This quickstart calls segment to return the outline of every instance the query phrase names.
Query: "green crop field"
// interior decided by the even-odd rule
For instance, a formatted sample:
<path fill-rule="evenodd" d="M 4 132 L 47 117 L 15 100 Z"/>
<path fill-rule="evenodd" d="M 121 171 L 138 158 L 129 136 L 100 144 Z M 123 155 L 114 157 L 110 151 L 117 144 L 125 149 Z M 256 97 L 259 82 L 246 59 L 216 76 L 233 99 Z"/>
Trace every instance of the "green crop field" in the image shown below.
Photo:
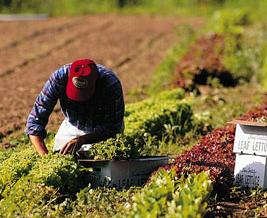
<path fill-rule="evenodd" d="M 227 123 L 234 119 L 266 122 L 267 116 L 266 92 L 267 88 L 267 23 L 264 15 L 267 2 L 259 0 L 165 0 L 126 0 L 122 1 L 72 0 L 45 1 L 41 0 L 0 0 L 0 10 L 2 14 L 48 14 L 47 20 L 40 20 L 0 22 L 0 30 L 7 35 L 0 36 L 0 51 L 2 59 L 0 65 L 0 217 L 169 217 L 267 217 L 266 192 L 258 187 L 252 189 L 233 185 L 235 160 L 235 155 L 232 151 L 235 133 L 235 125 Z M 49 122 L 46 142 L 50 154 L 41 157 L 37 154 L 24 130 L 25 121 L 36 97 L 51 71 L 65 62 L 86 55 L 95 55 L 97 61 L 115 70 L 121 79 L 125 93 L 126 105 L 124 117 L 125 127 L 124 133 L 110 139 L 94 144 L 87 154 L 90 159 L 96 161 L 111 160 L 121 161 L 148 156 L 167 156 L 172 157 L 167 165 L 152 172 L 145 184 L 120 190 L 110 187 L 95 187 L 93 170 L 80 164 L 75 156 L 52 153 L 55 133 L 62 119 L 57 105 Z"/>

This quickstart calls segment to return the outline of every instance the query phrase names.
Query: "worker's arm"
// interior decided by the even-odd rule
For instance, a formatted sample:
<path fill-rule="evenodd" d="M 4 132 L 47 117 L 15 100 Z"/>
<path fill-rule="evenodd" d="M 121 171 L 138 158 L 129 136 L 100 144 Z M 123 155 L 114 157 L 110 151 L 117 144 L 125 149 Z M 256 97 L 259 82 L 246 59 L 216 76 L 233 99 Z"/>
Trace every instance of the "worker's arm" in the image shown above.
<path fill-rule="evenodd" d="M 29 135 L 32 142 L 38 153 L 42 155 L 48 152 L 44 142 L 44 138 L 46 137 L 46 132 L 45 128 L 48 122 L 49 117 L 53 110 L 56 104 L 58 99 L 65 91 L 65 85 L 67 81 L 67 72 L 68 68 L 64 66 L 58 70 L 53 73 L 45 84 L 42 90 L 36 99 L 32 109 L 27 120 L 25 133 Z"/>
<path fill-rule="evenodd" d="M 29 136 L 31 141 L 39 155 L 43 156 L 44 155 L 48 153 L 48 150 L 44 142 L 44 139 L 42 137 L 33 135 L 31 135 Z"/>

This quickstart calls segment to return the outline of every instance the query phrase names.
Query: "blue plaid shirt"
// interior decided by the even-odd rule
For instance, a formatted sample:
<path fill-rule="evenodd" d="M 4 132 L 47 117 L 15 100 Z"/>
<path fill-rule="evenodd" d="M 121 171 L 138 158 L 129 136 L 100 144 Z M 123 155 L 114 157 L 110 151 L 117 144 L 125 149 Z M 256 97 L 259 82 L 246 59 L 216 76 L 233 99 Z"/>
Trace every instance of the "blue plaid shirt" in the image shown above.
<path fill-rule="evenodd" d="M 53 73 L 45 84 L 41 92 L 37 98 L 27 120 L 25 133 L 29 135 L 36 135 L 45 138 L 46 136 L 46 132 L 45 128 L 48 122 L 48 119 L 56 104 L 59 98 L 61 108 L 64 115 L 72 125 L 76 126 L 78 129 L 83 130 L 89 133 L 95 133 L 99 141 L 112 137 L 121 131 L 123 124 L 124 111 L 125 109 L 122 89 L 121 84 L 118 78 L 111 70 L 107 69 L 101 65 L 97 64 L 97 67 L 100 75 L 97 81 L 95 92 L 92 98 L 85 102 L 74 102 L 67 98 L 65 91 L 71 64 L 66 64 Z"/>

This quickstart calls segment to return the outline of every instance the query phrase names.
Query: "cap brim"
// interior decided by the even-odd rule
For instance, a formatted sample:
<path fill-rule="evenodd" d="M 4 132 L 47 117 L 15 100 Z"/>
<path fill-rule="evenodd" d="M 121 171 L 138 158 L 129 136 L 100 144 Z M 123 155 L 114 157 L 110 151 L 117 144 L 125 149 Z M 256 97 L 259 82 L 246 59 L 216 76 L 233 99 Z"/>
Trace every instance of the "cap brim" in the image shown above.
<path fill-rule="evenodd" d="M 90 87 L 89 88 L 81 89 L 76 88 L 75 86 L 70 83 L 67 89 L 66 90 L 66 94 L 68 98 L 74 101 L 86 101 L 90 99 L 94 94 L 95 90 L 95 86 L 94 84 L 90 85 Z"/>

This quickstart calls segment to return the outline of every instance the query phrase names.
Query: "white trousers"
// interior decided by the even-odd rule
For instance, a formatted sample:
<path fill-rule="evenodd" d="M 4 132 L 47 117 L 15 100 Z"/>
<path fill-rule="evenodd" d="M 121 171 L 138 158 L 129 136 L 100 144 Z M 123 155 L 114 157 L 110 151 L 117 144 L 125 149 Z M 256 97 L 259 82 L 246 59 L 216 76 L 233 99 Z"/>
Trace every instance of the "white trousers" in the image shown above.
<path fill-rule="evenodd" d="M 72 139 L 83 135 L 88 134 L 88 132 L 83 131 L 74 126 L 66 119 L 64 119 L 64 120 L 60 126 L 56 135 L 53 149 L 54 152 L 60 151 L 63 146 Z M 85 151 L 90 149 L 92 145 L 93 144 L 85 144 L 78 150 L 81 151 Z"/>

